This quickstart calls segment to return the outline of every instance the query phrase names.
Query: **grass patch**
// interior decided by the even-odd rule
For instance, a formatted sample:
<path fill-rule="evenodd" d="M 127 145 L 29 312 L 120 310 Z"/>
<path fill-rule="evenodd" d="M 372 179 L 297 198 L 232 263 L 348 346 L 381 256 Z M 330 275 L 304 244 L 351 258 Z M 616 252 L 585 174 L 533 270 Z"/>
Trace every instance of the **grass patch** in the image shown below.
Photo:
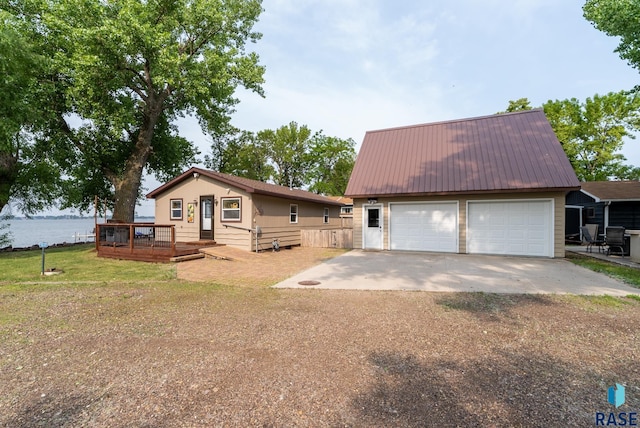
<path fill-rule="evenodd" d="M 597 272 L 603 273 L 607 275 L 620 280 L 636 288 L 640 288 L 640 269 L 620 265 L 606 261 L 592 258 L 572 253 L 567 252 L 566 258 L 575 264 Z"/>
<path fill-rule="evenodd" d="M 40 250 L 0 253 L 0 283 L 41 282 L 47 283 L 70 282 L 110 282 L 163 281 L 175 279 L 176 275 L 175 266 L 171 264 L 148 263 L 132 261 L 98 258 L 93 244 L 68 247 L 50 248 L 45 251 L 45 269 L 52 269 L 63 270 L 64 274 L 49 276 L 41 276 L 42 254 Z"/>

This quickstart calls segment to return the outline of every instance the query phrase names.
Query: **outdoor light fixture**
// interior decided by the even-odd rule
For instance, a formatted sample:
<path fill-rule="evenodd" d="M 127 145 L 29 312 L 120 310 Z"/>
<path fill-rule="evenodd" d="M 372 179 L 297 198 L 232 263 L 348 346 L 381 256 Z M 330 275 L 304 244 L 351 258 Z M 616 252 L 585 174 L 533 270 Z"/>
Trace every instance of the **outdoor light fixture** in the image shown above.
<path fill-rule="evenodd" d="M 197 179 L 198 179 L 198 178 L 200 174 L 198 172 L 194 172 L 193 175 L 194 178 Z"/>
<path fill-rule="evenodd" d="M 192 202 L 194 205 L 195 206 L 197 207 L 198 203 L 197 199 L 194 199 Z"/>
<path fill-rule="evenodd" d="M 372 199 L 368 199 L 368 204 L 375 204 L 377 203 L 377 199 L 373 198 Z"/>

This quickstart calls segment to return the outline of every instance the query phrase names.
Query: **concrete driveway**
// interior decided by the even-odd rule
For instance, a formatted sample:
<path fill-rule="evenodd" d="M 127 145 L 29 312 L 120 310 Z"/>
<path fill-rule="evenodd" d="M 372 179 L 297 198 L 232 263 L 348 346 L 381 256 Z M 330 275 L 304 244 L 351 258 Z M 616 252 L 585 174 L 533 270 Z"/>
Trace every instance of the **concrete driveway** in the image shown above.
<path fill-rule="evenodd" d="M 353 250 L 300 273 L 275 285 L 276 288 L 310 288 L 356 290 L 402 290 L 454 292 L 527 293 L 546 293 L 623 296 L 630 294 L 640 294 L 640 289 L 633 288 L 602 274 L 594 272 L 562 259 L 553 259 L 514 257 L 401 252 L 372 252 Z M 320 282 L 316 285 L 300 285 L 306 281 Z"/>

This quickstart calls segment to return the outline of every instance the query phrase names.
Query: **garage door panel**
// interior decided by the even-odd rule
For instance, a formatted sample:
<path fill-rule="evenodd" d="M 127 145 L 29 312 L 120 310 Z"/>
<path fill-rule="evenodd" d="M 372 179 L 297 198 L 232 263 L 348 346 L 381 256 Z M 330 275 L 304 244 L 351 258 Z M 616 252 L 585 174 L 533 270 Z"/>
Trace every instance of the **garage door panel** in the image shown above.
<path fill-rule="evenodd" d="M 429 251 L 448 252 L 457 252 L 458 221 L 457 216 L 457 203 L 426 203 L 422 204 L 390 204 L 390 249 L 397 250 Z"/>
<path fill-rule="evenodd" d="M 553 256 L 552 234 L 553 226 L 551 201 L 532 201 L 488 202 L 470 202 L 468 206 L 467 249 L 468 253 L 526 255 L 539 256 Z"/>

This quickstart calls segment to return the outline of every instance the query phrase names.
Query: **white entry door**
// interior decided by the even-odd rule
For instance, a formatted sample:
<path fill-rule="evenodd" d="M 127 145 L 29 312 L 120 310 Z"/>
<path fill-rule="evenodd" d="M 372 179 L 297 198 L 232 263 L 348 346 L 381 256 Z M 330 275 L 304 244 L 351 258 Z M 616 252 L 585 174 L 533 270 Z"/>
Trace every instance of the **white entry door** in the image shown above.
<path fill-rule="evenodd" d="M 366 249 L 383 249 L 383 211 L 381 206 L 364 206 L 363 215 L 363 241 L 364 239 L 363 248 Z"/>

